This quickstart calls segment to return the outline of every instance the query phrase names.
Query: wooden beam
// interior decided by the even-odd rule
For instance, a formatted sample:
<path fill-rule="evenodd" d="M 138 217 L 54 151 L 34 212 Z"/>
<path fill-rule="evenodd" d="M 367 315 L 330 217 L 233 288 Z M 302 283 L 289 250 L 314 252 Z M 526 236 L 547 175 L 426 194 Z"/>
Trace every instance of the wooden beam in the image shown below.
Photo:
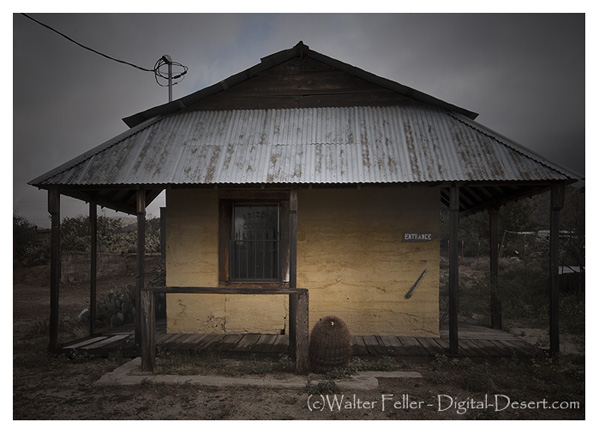
<path fill-rule="evenodd" d="M 449 228 L 449 301 L 448 305 L 449 313 L 449 352 L 452 354 L 458 354 L 458 280 L 459 274 L 458 239 L 459 217 L 459 188 L 456 184 L 452 184 L 450 188 L 450 204 L 449 211 L 450 215 Z"/>
<path fill-rule="evenodd" d="M 91 228 L 91 233 L 90 274 L 90 287 L 89 330 L 90 336 L 94 334 L 95 330 L 96 314 L 96 299 L 97 277 L 97 206 L 95 202 L 89 202 L 89 216 Z"/>
<path fill-rule="evenodd" d="M 155 308 L 154 303 L 155 299 L 155 295 L 152 291 L 141 290 L 141 345 L 142 371 L 146 371 L 153 372 L 155 368 L 156 345 L 155 340 Z"/>
<path fill-rule="evenodd" d="M 305 374 L 309 372 L 309 298 L 308 291 L 289 296 L 295 300 L 296 311 L 294 318 L 296 334 L 295 341 L 295 346 L 296 374 Z"/>
<path fill-rule="evenodd" d="M 144 290 L 156 293 L 162 293 L 171 294 L 175 293 L 186 294 L 206 294 L 251 295 L 255 294 L 270 295 L 290 295 L 307 292 L 307 289 L 299 288 L 290 288 L 266 286 L 258 285 L 254 287 L 223 286 L 221 287 L 159 287 L 145 288 Z"/>
<path fill-rule="evenodd" d="M 298 202 L 297 187 L 291 187 L 289 195 L 289 288 L 293 289 L 297 287 L 297 218 Z M 298 298 L 290 294 L 289 299 L 289 348 L 291 356 L 296 358 L 297 364 L 297 356 L 296 352 L 297 346 L 297 332 Z"/>
<path fill-rule="evenodd" d="M 145 190 L 141 188 L 137 190 L 136 199 L 137 223 L 137 259 L 136 282 L 136 296 L 135 305 L 136 309 L 135 320 L 135 340 L 137 345 L 141 345 L 141 294 L 144 287 L 145 259 Z"/>
<path fill-rule="evenodd" d="M 551 186 L 550 209 L 550 299 L 550 352 L 551 356 L 559 354 L 559 222 L 560 212 L 564 205 L 564 183 L 555 183 Z"/>
<path fill-rule="evenodd" d="M 160 217 L 160 244 L 161 258 L 166 259 L 166 207 L 159 207 Z"/>
<path fill-rule="evenodd" d="M 490 268 L 490 301 L 491 327 L 494 329 L 502 329 L 502 319 L 501 302 L 497 296 L 499 260 L 498 233 L 498 208 L 489 208 L 489 246 Z"/>
<path fill-rule="evenodd" d="M 60 193 L 57 187 L 51 187 L 48 191 L 48 211 L 51 216 L 51 229 L 50 288 L 50 303 L 49 342 L 49 350 L 56 350 L 58 347 L 58 333 L 59 311 L 59 294 L 61 266 L 60 247 L 61 240 L 60 235 Z"/>

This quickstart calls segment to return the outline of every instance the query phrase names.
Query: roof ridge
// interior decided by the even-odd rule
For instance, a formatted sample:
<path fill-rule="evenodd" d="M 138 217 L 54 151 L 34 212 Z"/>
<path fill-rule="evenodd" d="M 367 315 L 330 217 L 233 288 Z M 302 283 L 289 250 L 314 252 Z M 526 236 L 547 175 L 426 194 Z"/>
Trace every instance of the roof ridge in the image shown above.
<path fill-rule="evenodd" d="M 447 111 L 447 114 L 451 117 L 473 129 L 491 138 L 509 148 L 513 151 L 517 152 L 533 160 L 538 163 L 567 177 L 572 179 L 579 180 L 584 178 L 581 174 L 548 160 L 548 159 L 513 140 L 481 124 L 458 113 Z"/>
<path fill-rule="evenodd" d="M 129 137 L 138 133 L 144 129 L 147 128 L 160 120 L 163 116 L 157 116 L 141 123 L 136 126 L 129 129 L 95 147 L 88 151 L 83 153 L 61 165 L 28 182 L 29 185 L 37 185 L 52 177 L 62 173 L 74 167 L 116 145 Z"/>

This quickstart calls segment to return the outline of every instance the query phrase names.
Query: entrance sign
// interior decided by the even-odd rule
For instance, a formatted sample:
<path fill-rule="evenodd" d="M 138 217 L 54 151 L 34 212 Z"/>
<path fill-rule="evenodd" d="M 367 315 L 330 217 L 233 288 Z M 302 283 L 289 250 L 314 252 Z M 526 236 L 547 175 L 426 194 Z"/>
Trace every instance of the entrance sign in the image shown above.
<path fill-rule="evenodd" d="M 437 238 L 439 236 L 429 232 L 406 232 L 403 236 L 403 241 L 410 242 L 426 242 L 431 241 Z"/>

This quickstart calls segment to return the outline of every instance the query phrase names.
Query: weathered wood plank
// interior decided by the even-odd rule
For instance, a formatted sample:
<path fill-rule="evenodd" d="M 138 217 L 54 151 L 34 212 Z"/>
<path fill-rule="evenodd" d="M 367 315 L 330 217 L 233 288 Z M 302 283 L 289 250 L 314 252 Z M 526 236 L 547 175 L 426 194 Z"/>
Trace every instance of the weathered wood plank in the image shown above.
<path fill-rule="evenodd" d="M 443 348 L 446 351 L 450 350 L 449 349 L 449 342 L 448 338 L 444 338 L 440 337 L 442 338 L 433 338 L 433 341 Z"/>
<path fill-rule="evenodd" d="M 394 336 L 379 336 L 377 337 L 389 355 L 395 356 L 400 354 L 399 350 L 402 346 L 399 340 Z"/>
<path fill-rule="evenodd" d="M 83 347 L 81 347 L 81 349 L 86 350 L 88 350 L 100 348 L 106 346 L 107 344 L 122 340 L 126 338 L 128 336 L 122 335 L 114 335 L 116 336 L 111 336 L 107 338 Z"/>
<path fill-rule="evenodd" d="M 478 344 L 482 348 L 491 356 L 496 357 L 500 357 L 507 356 L 512 352 L 510 348 L 504 341 L 500 341 L 486 340 L 483 339 L 479 340 L 472 340 L 472 342 Z"/>
<path fill-rule="evenodd" d="M 134 335 L 132 334 L 125 335 L 121 334 L 122 339 L 107 343 L 99 349 L 103 351 L 103 352 L 107 354 L 113 351 L 120 350 L 128 348 L 134 348 L 135 344 Z"/>
<path fill-rule="evenodd" d="M 271 352 L 278 353 L 284 353 L 288 351 L 289 343 L 289 336 L 287 335 L 274 335 L 276 336 L 275 341 L 273 345 L 273 351 Z"/>
<path fill-rule="evenodd" d="M 216 351 L 222 340 L 224 336 L 225 335 L 219 334 L 209 334 L 206 338 L 202 343 L 200 349 L 207 351 Z"/>
<path fill-rule="evenodd" d="M 421 344 L 421 346 L 424 348 L 428 351 L 430 355 L 434 355 L 443 353 L 444 351 L 445 350 L 432 339 L 428 338 L 419 338 L 421 337 L 415 339 Z"/>
<path fill-rule="evenodd" d="M 381 347 L 380 343 L 379 342 L 374 335 L 365 335 L 367 336 L 363 336 L 366 347 L 370 355 L 385 355 L 386 353 L 385 349 Z"/>
<path fill-rule="evenodd" d="M 240 334 L 226 334 L 220 342 L 218 346 L 213 349 L 215 350 L 224 352 L 229 351 L 233 348 L 235 348 L 238 343 L 244 336 Z"/>
<path fill-rule="evenodd" d="M 389 356 L 393 356 L 397 355 L 397 353 L 396 349 L 393 345 L 389 345 L 388 343 L 389 341 L 386 336 L 381 336 L 377 335 L 375 336 L 382 353 L 382 355 Z"/>
<path fill-rule="evenodd" d="M 400 357 L 401 356 L 409 357 L 414 355 L 412 351 L 404 346 L 399 337 L 395 336 L 392 336 L 394 337 L 390 337 L 395 341 L 396 341 L 396 351 Z"/>
<path fill-rule="evenodd" d="M 424 348 L 422 346 L 419 341 L 415 338 L 409 337 L 398 337 L 403 346 L 407 351 L 410 355 L 425 356 L 430 353 Z"/>
<path fill-rule="evenodd" d="M 351 343 L 352 355 L 357 356 L 361 356 L 368 355 L 368 352 L 362 336 L 352 336 L 351 339 Z"/>
<path fill-rule="evenodd" d="M 201 334 L 192 334 L 190 339 L 189 339 L 185 342 L 190 345 L 192 348 L 197 349 L 205 337 L 207 335 Z"/>
<path fill-rule="evenodd" d="M 97 336 L 74 344 L 63 347 L 65 349 L 77 349 L 87 345 L 93 344 L 92 343 L 107 339 L 107 336 Z"/>
<path fill-rule="evenodd" d="M 269 334 L 262 334 L 259 338 L 254 345 L 254 352 L 262 353 L 266 353 L 270 352 L 273 347 L 276 340 L 277 335 Z"/>
<path fill-rule="evenodd" d="M 160 342 L 164 344 L 168 343 L 175 342 L 181 339 L 182 333 L 173 333 L 171 334 L 167 334 L 163 335 L 166 337 Z"/>
<path fill-rule="evenodd" d="M 259 341 L 261 337 L 266 335 L 256 334 L 245 334 L 237 343 L 233 350 L 243 352 L 251 352 Z"/>
<path fill-rule="evenodd" d="M 459 345 L 460 349 L 460 355 L 470 357 L 487 357 L 492 356 L 490 352 L 478 345 L 472 340 L 460 339 Z"/>

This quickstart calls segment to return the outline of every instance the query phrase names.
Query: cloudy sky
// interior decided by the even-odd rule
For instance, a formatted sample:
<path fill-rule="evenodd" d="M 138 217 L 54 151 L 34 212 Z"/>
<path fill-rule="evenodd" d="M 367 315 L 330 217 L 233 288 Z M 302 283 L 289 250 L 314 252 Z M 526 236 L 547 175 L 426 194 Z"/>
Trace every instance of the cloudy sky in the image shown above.
<path fill-rule="evenodd" d="M 549 159 L 584 175 L 585 147 L 585 14 L 309 14 L 30 14 L 33 17 L 66 34 L 78 42 L 115 58 L 150 69 L 164 53 L 190 68 L 186 78 L 173 89 L 175 100 L 259 63 L 261 57 L 292 47 L 300 40 L 316 51 L 478 113 L 477 121 L 533 150 Z M 152 74 L 107 59 L 83 49 L 19 14 L 13 14 L 13 211 L 40 226 L 49 226 L 45 192 L 27 185 L 29 181 L 126 130 L 123 118 L 167 101 L 168 90 L 157 85 Z M 63 196 L 62 212 L 65 216 L 87 214 L 87 205 Z M 164 204 L 160 198 L 149 210 L 150 215 L 158 215 L 157 207 Z"/>

